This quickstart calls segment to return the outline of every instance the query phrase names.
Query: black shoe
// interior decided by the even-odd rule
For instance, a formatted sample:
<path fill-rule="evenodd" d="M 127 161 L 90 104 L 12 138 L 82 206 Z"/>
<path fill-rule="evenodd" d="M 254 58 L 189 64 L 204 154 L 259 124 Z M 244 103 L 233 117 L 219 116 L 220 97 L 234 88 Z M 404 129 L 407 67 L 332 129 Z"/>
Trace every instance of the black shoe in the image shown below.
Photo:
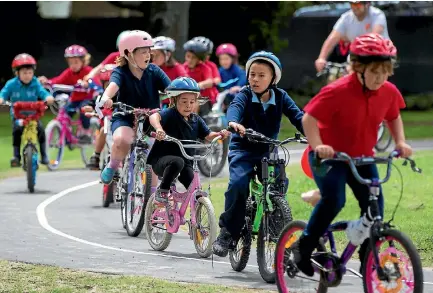
<path fill-rule="evenodd" d="M 49 164 L 49 160 L 47 156 L 42 156 L 40 162 L 40 163 L 44 165 L 48 165 Z"/>
<path fill-rule="evenodd" d="M 10 163 L 11 167 L 21 167 L 21 165 L 20 158 L 14 157 L 10 160 Z"/>
<path fill-rule="evenodd" d="M 100 170 L 100 157 L 93 154 L 90 159 L 88 165 L 87 163 L 87 168 L 91 169 L 92 170 Z"/>
<path fill-rule="evenodd" d="M 213 253 L 218 256 L 222 257 L 226 257 L 228 253 L 229 248 L 233 240 L 232 239 L 231 235 L 226 228 L 222 227 L 220 233 L 216 240 L 213 244 L 212 249 L 213 247 Z"/>
<path fill-rule="evenodd" d="M 304 250 L 305 249 L 302 242 L 304 242 L 302 237 L 294 243 L 291 247 L 291 248 L 294 258 L 295 263 L 297 267 L 301 272 L 310 277 L 314 276 L 314 269 L 311 263 L 311 259 L 312 251 L 309 252 Z"/>
<path fill-rule="evenodd" d="M 79 143 L 82 144 L 91 144 L 92 142 L 92 140 L 90 136 L 88 135 L 83 135 L 79 137 Z"/>

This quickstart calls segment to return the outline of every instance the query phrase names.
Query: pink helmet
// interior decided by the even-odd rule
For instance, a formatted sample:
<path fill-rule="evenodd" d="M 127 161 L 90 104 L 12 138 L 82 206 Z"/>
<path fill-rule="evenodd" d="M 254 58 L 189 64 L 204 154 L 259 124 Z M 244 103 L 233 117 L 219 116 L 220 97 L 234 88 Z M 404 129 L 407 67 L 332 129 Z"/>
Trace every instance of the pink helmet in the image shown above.
<path fill-rule="evenodd" d="M 72 46 L 68 46 L 65 50 L 64 55 L 65 58 L 76 57 L 85 57 L 88 53 L 86 49 L 82 46 L 78 45 L 70 45 Z"/>
<path fill-rule="evenodd" d="M 119 41 L 119 50 L 120 56 L 125 56 L 125 49 L 129 52 L 133 52 L 135 49 L 143 47 L 153 47 L 153 41 L 151 36 L 147 32 L 138 30 L 132 30 L 134 31 L 129 31 L 125 33 Z"/>
<path fill-rule="evenodd" d="M 238 56 L 237 48 L 232 44 L 230 43 L 225 43 L 220 45 L 219 45 L 217 49 L 216 50 L 216 55 L 218 56 L 223 54 L 227 54 L 234 57 Z"/>

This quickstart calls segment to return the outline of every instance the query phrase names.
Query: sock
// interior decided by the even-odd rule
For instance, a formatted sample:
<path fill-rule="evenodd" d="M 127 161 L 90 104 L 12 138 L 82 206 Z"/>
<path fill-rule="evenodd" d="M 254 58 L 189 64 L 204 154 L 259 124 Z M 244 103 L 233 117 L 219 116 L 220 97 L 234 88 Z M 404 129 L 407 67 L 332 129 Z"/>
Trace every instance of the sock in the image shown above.
<path fill-rule="evenodd" d="M 151 194 L 154 194 L 157 189 L 157 187 L 153 187 L 152 185 L 151 190 Z"/>
<path fill-rule="evenodd" d="M 121 160 L 118 160 L 111 158 L 109 164 L 109 168 L 116 169 L 118 168 L 121 162 Z"/>

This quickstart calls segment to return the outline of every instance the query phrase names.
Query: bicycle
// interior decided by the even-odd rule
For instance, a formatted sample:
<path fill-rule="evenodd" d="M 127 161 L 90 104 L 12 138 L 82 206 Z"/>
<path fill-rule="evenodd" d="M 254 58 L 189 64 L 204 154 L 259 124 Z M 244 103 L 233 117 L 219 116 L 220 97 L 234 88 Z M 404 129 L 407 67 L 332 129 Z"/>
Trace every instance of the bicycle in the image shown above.
<path fill-rule="evenodd" d="M 14 116 L 17 120 L 14 122 L 24 126 L 22 137 L 25 142 L 25 145 L 22 152 L 23 156 L 23 169 L 26 173 L 27 181 L 27 187 L 30 193 L 34 193 L 34 188 L 36 184 L 36 172 L 39 168 L 38 157 L 38 151 L 37 146 L 38 142 L 37 121 L 43 116 L 46 109 L 46 103 L 41 101 L 36 102 L 17 102 L 13 103 L 13 108 Z M 6 105 L 11 106 L 11 102 L 5 102 Z"/>
<path fill-rule="evenodd" d="M 328 161 L 338 161 L 348 163 L 353 174 L 357 181 L 369 187 L 369 212 L 374 220 L 369 232 L 369 245 L 365 254 L 363 269 L 360 273 L 345 267 L 358 246 L 349 242 L 342 254 L 338 256 L 335 245 L 334 232 L 347 230 L 349 221 L 341 221 L 331 224 L 327 231 L 320 240 L 317 249 L 317 253 L 313 253 L 311 260 L 315 271 L 320 277 L 317 293 L 325 293 L 331 287 L 339 286 L 345 273 L 349 271 L 363 279 L 364 292 L 371 293 L 375 287 L 381 292 L 401 292 L 399 287 L 388 290 L 383 287 L 380 281 L 396 281 L 397 285 L 401 287 L 407 276 L 403 276 L 402 271 L 405 267 L 398 263 L 400 256 L 395 247 L 395 242 L 400 242 L 408 253 L 414 272 L 415 283 L 409 281 L 409 286 L 413 285 L 415 293 L 422 293 L 423 279 L 423 273 L 420 258 L 413 243 L 404 233 L 393 228 L 391 224 L 403 194 L 403 180 L 399 199 L 390 221 L 384 222 L 380 215 L 377 201 L 381 185 L 390 179 L 392 159 L 400 156 L 399 151 L 393 151 L 386 157 L 372 157 L 352 158 L 344 153 L 336 153 L 334 159 L 321 160 L 321 164 Z M 284 276 L 285 272 L 292 281 L 299 272 L 290 254 L 292 245 L 297 239 L 295 232 L 304 230 L 306 226 L 305 221 L 293 221 L 286 226 L 281 233 L 277 245 L 275 263 L 278 291 L 284 293 L 289 292 Z M 385 179 L 374 178 L 370 179 L 362 178 L 355 167 L 369 164 L 388 164 Z M 421 174 L 421 169 L 417 168 L 414 160 L 406 159 L 403 165 L 409 162 L 413 171 Z M 383 252 L 379 253 L 380 244 L 389 242 L 390 247 Z M 329 241 L 330 252 L 327 252 L 325 244 Z M 310 278 L 297 276 L 301 278 L 316 281 Z M 383 263 L 387 266 L 382 267 Z"/>
<path fill-rule="evenodd" d="M 206 177 L 212 177 L 212 175 L 217 176 L 223 169 L 226 163 L 229 149 L 229 139 L 225 139 L 227 140 L 217 142 L 218 144 L 210 158 L 198 162 L 198 167 L 202 175 Z M 227 128 L 228 124 L 226 120 L 226 115 L 223 110 L 223 105 L 225 104 L 225 100 L 226 96 L 231 92 L 227 89 L 219 93 L 213 106 L 210 112 L 202 116 L 206 123 L 211 130 L 212 131 L 218 132 L 223 129 Z M 227 81 L 227 82 L 218 84 L 217 87 L 221 89 L 228 87 L 235 84 L 240 78 L 235 78 Z"/>
<path fill-rule="evenodd" d="M 55 107 L 50 107 L 54 113 L 58 111 L 57 116 L 47 124 L 45 131 L 48 142 L 48 149 L 56 149 L 57 154 L 54 159 L 50 159 L 48 166 L 49 171 L 53 171 L 58 169 L 63 158 L 65 147 L 67 145 L 71 151 L 76 147 L 80 149 L 81 158 L 85 166 L 89 163 L 90 154 L 86 154 L 88 149 L 94 150 L 90 147 L 94 142 L 94 140 L 100 128 L 98 119 L 94 117 L 90 119 L 90 128 L 92 131 L 92 142 L 89 144 L 83 144 L 79 143 L 78 136 L 84 132 L 84 128 L 83 128 L 80 120 L 73 121 L 68 114 L 65 106 L 70 97 L 64 92 L 68 92 L 70 93 L 75 91 L 82 92 L 89 92 L 96 89 L 98 92 L 102 92 L 102 88 L 96 85 L 91 84 L 90 88 L 84 88 L 80 83 L 73 86 L 56 84 L 54 85 L 49 85 L 49 90 L 55 98 L 58 109 Z M 53 139 L 55 133 L 57 135 L 57 139 Z"/>
<path fill-rule="evenodd" d="M 250 181 L 250 194 L 247 200 L 246 209 L 245 225 L 238 241 L 234 241 L 229 249 L 229 257 L 231 265 L 234 270 L 239 272 L 245 269 L 248 262 L 251 249 L 252 242 L 257 235 L 257 261 L 261 277 L 268 283 L 275 283 L 275 273 L 273 270 L 273 258 L 269 268 L 266 259 L 266 244 L 276 244 L 279 234 L 283 227 L 293 219 L 288 200 L 285 168 L 288 163 L 290 156 L 288 151 L 283 145 L 293 142 L 305 144 L 309 143 L 297 132 L 294 137 L 281 141 L 269 138 L 257 132 L 250 129 L 246 129 L 245 135 L 251 142 L 264 143 L 269 145 L 269 157 L 263 157 L 261 161 L 261 170 L 255 170 L 255 174 Z M 283 149 L 285 158 L 281 159 L 278 153 L 279 148 Z M 257 176 L 259 171 L 261 172 L 262 183 L 258 180 Z M 288 155 L 286 158 L 286 151 Z"/>
<path fill-rule="evenodd" d="M 379 152 L 383 152 L 387 150 L 390 146 L 392 142 L 392 136 L 385 122 L 382 122 L 379 127 L 378 133 L 377 142 L 374 148 Z"/>
<path fill-rule="evenodd" d="M 218 140 L 222 139 L 221 135 L 214 138 L 210 144 L 203 144 L 199 142 L 186 140 L 181 141 L 175 138 L 166 135 L 164 140 L 173 142 L 177 144 L 185 158 L 193 161 L 194 178 L 186 192 L 178 192 L 174 183 L 172 184 L 170 190 L 169 202 L 163 207 L 154 203 L 155 194 L 151 195 L 150 202 L 147 206 L 145 214 L 145 226 L 147 238 L 150 245 L 154 250 L 161 251 L 165 250 L 170 244 L 173 234 L 177 233 L 181 225 L 188 224 L 190 239 L 194 241 L 195 248 L 200 257 L 207 258 L 212 255 L 212 245 L 216 238 L 217 226 L 215 214 L 213 206 L 210 200 L 210 194 L 202 190 L 197 162 L 206 158 L 211 152 Z M 191 156 L 186 153 L 185 148 L 205 149 L 205 154 Z M 209 227 L 205 227 L 200 222 L 202 217 L 200 213 L 203 209 L 207 211 Z M 153 229 L 162 231 L 160 241 L 153 234 Z M 184 218 L 188 205 L 190 210 L 190 219 L 187 220 Z M 203 237 L 209 237 L 209 240 L 205 246 Z M 152 131 L 151 136 L 156 137 L 156 133 Z M 189 143 L 191 144 L 182 144 L 182 142 Z"/>
<path fill-rule="evenodd" d="M 116 201 L 121 203 L 121 218 L 123 227 L 126 229 L 128 235 L 132 237 L 136 237 L 141 233 L 144 223 L 144 215 L 143 211 L 145 210 L 151 193 L 152 175 L 151 166 L 146 163 L 150 148 L 151 143 L 145 132 L 143 124 L 149 116 L 159 111 L 159 109 L 155 109 L 151 110 L 147 109 L 135 108 L 121 102 L 113 103 L 113 108 L 118 110 L 112 113 L 112 117 L 120 115 L 134 115 L 134 125 L 133 129 L 136 135 L 132 144 L 130 150 L 125 159 L 121 171 L 114 176 L 113 181 L 116 185 Z M 101 118 L 102 113 L 98 107 L 95 108 Z"/>
<path fill-rule="evenodd" d="M 109 162 L 111 153 L 111 148 L 113 144 L 113 139 L 111 129 L 111 112 L 109 115 L 109 111 L 102 111 L 101 113 L 103 116 L 104 122 L 103 131 L 105 135 L 105 145 L 100 155 L 101 160 L 100 161 L 100 167 L 101 173 Z M 114 202 L 114 200 L 117 196 L 117 186 L 114 180 L 109 184 L 104 184 L 103 187 L 102 207 L 109 207 L 110 204 Z M 99 114 L 94 111 L 92 112 L 87 112 L 85 115 L 88 117 L 99 117 Z"/>

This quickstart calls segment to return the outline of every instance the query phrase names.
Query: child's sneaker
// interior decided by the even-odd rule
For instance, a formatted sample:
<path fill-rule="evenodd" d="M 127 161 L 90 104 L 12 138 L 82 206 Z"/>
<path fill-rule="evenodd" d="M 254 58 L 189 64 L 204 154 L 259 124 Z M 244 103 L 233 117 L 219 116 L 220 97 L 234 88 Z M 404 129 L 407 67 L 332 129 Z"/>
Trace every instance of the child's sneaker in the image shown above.
<path fill-rule="evenodd" d="M 91 170 L 100 170 L 100 156 L 93 154 L 90 159 L 88 165 L 87 163 L 87 168 L 89 168 Z"/>
<path fill-rule="evenodd" d="M 10 160 L 10 163 L 11 167 L 21 167 L 21 165 L 20 158 L 14 157 Z"/>
<path fill-rule="evenodd" d="M 110 184 L 113 179 L 114 175 L 116 171 L 115 169 L 108 167 L 108 164 L 101 173 L 101 180 L 103 184 Z"/>
<path fill-rule="evenodd" d="M 155 193 L 155 202 L 156 204 L 160 204 L 165 205 L 168 201 L 168 196 L 169 190 L 164 189 L 160 189 L 158 188 Z"/>

